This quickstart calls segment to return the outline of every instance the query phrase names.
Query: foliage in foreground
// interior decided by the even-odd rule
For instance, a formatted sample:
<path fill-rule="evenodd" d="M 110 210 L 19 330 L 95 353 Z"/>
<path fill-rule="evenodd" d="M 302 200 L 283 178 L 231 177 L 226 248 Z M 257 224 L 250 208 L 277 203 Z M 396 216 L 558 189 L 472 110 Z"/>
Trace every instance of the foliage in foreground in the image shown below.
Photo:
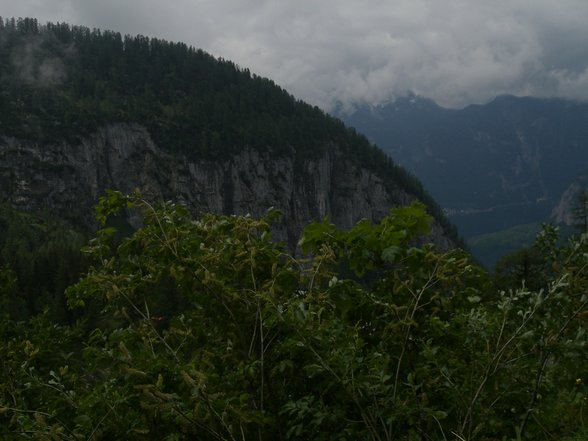
<path fill-rule="evenodd" d="M 46 308 L 50 308 L 52 321 L 62 323 L 73 321 L 72 313 L 68 310 L 63 293 L 66 288 L 77 280 L 86 267 L 86 262 L 81 254 L 80 249 L 86 241 L 86 237 L 62 222 L 42 216 L 36 216 L 18 212 L 4 203 L 0 203 L 0 294 L 0 310 L 14 321 L 26 320 L 38 314 Z"/>
<path fill-rule="evenodd" d="M 441 254 L 430 245 L 415 248 L 413 239 L 427 232 L 429 219 L 420 205 L 394 209 L 379 225 L 361 222 L 349 231 L 340 231 L 326 221 L 308 226 L 301 245 L 309 258 L 296 259 L 271 239 L 270 224 L 278 214 L 270 211 L 265 219 L 208 215 L 193 221 L 183 207 L 168 204 L 156 209 L 139 197 L 112 192 L 97 206 L 100 221 L 128 206 L 143 210 L 145 225 L 128 238 L 116 240 L 113 228 L 103 228 L 85 249 L 95 263 L 82 280 L 67 291 L 70 306 L 84 311 L 84 319 L 75 326 L 56 326 L 42 314 L 25 323 L 3 318 L 0 330 L 0 433 L 27 439 L 130 439 L 182 439 L 241 440 L 257 439 L 420 440 L 561 439 L 584 431 L 586 363 L 585 344 L 587 237 L 583 236 L 562 247 L 556 247 L 557 232 L 547 227 L 536 242 L 544 259 L 542 287 L 494 291 L 488 277 L 459 250 Z M 0 294 L 8 295 L 12 288 L 10 274 L 0 273 Z"/>

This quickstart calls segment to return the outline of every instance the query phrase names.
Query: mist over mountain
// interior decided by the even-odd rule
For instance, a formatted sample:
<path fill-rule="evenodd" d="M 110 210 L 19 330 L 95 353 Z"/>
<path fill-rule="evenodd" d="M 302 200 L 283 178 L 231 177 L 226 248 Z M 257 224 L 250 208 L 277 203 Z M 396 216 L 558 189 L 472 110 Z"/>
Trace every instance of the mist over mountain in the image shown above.
<path fill-rule="evenodd" d="M 378 107 L 360 106 L 350 115 L 340 111 L 335 113 L 349 124 L 365 134 L 421 180 L 465 237 L 473 244 L 476 236 L 504 231 L 517 226 L 545 222 L 553 218 L 559 221 L 569 220 L 569 206 L 574 197 L 568 193 L 562 206 L 561 198 L 576 178 L 588 171 L 588 104 L 566 100 L 507 96 L 501 96 L 484 105 L 473 105 L 457 110 L 442 108 L 432 101 L 416 95 L 411 95 Z"/>

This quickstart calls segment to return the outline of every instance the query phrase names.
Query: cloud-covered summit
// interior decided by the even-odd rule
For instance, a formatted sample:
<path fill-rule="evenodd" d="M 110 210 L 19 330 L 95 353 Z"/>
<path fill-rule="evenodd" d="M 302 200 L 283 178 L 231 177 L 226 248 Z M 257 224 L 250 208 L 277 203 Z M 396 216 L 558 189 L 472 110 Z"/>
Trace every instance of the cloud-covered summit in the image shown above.
<path fill-rule="evenodd" d="M 443 0 L 173 0 L 165 2 L 153 0 L 18 0 L 0 0 L 0 13 L 6 16 L 31 16 L 43 21 L 62 21 L 132 34 L 139 34 L 183 41 L 249 68 L 254 72 L 271 78 L 299 98 L 328 109 L 337 101 L 380 103 L 411 91 L 431 98 L 445 106 L 456 107 L 487 101 L 499 94 L 565 97 L 584 100 L 588 98 L 588 3 L 584 0 Z"/>

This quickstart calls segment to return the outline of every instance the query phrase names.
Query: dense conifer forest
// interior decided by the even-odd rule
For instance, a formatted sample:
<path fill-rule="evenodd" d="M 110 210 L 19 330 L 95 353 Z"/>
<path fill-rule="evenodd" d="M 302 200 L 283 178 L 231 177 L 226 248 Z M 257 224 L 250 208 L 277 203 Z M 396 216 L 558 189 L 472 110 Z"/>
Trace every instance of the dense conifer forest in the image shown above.
<path fill-rule="evenodd" d="M 166 150 L 213 157 L 250 145 L 277 154 L 312 155 L 334 140 L 359 160 L 411 188 L 426 201 L 394 209 L 378 224 L 361 221 L 345 232 L 325 220 L 308 225 L 301 240 L 304 258 L 293 256 L 282 243 L 272 240 L 270 227 L 281 215 L 270 209 L 265 217 L 206 215 L 194 219 L 183 205 L 168 202 L 155 205 L 140 195 L 108 191 L 95 209 L 102 228 L 96 232 L 82 231 L 62 221 L 16 211 L 6 204 L 0 205 L 0 439 L 75 440 L 290 440 L 582 440 L 588 437 L 584 419 L 588 409 L 586 333 L 588 310 L 588 235 L 582 233 L 561 241 L 557 229 L 546 224 L 532 247 L 504 258 L 492 276 L 475 264 L 464 250 L 441 251 L 423 241 L 438 207 L 428 199 L 417 180 L 392 163 L 381 151 L 338 121 L 293 98 L 270 81 L 185 45 L 61 24 L 39 25 L 34 19 L 0 21 L 0 59 L 11 58 L 11 63 L 0 63 L 0 130 L 2 135 L 48 142 L 83 136 L 110 120 L 144 123 Z M 133 231 L 121 230 L 112 220 L 126 208 L 141 211 L 144 225 Z"/>

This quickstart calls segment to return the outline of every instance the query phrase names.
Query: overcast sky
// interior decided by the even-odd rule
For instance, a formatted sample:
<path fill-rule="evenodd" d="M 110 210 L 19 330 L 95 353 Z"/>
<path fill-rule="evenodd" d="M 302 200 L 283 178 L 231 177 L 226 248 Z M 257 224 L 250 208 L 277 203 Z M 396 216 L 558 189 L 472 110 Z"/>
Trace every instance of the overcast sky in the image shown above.
<path fill-rule="evenodd" d="M 328 110 L 335 101 L 380 103 L 411 91 L 430 98 L 447 107 L 462 107 L 471 103 L 483 103 L 500 94 L 566 97 L 588 101 L 588 0 L 0 0 L 0 15 L 4 17 L 35 17 L 42 21 L 61 21 L 93 27 L 182 41 L 234 62 L 260 75 L 269 77 L 297 97 Z"/>

